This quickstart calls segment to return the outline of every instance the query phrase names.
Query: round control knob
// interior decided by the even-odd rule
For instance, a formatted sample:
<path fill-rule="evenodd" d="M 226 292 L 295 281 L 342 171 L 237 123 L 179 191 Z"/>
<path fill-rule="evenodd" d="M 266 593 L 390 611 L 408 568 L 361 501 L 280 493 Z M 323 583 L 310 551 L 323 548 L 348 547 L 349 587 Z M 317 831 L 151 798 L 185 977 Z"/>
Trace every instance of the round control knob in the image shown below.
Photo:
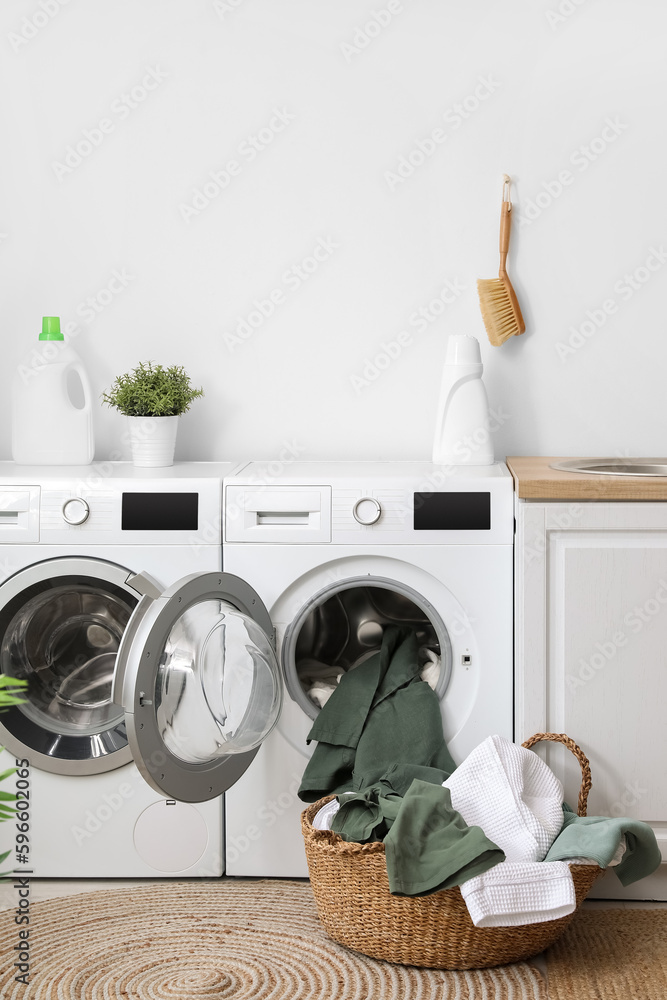
<path fill-rule="evenodd" d="M 363 497 L 356 502 L 353 508 L 353 516 L 358 523 L 364 526 L 370 526 L 376 523 L 379 519 L 382 513 L 382 509 L 380 504 L 375 498 L 369 497 Z"/>
<path fill-rule="evenodd" d="M 88 518 L 90 514 L 90 509 L 88 503 L 84 500 L 80 498 L 73 498 L 68 500 L 63 504 L 62 513 L 64 520 L 71 525 L 79 525 L 84 523 Z"/>

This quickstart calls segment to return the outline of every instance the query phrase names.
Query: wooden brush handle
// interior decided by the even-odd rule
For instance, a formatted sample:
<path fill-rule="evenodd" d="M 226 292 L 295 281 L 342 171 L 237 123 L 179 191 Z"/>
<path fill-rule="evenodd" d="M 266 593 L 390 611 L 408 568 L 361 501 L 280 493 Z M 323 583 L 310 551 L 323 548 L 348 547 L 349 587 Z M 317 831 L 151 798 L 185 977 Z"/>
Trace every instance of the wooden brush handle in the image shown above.
<path fill-rule="evenodd" d="M 510 237 L 512 214 L 512 207 L 510 201 L 503 201 L 501 210 L 499 246 L 500 256 L 499 276 L 506 275 L 506 260 L 508 252 Z"/>

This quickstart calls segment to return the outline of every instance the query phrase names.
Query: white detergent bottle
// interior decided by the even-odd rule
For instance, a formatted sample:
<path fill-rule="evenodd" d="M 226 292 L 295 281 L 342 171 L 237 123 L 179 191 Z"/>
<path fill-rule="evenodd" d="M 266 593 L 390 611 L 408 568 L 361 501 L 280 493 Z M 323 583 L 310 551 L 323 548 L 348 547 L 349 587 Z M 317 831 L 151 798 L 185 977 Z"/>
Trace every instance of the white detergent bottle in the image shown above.
<path fill-rule="evenodd" d="M 473 336 L 455 334 L 449 337 L 439 396 L 432 458 L 435 465 L 489 465 L 494 463 L 494 453 L 489 424 L 489 405 L 485 387 L 481 377 L 483 372 L 479 343 Z"/>
<path fill-rule="evenodd" d="M 64 340 L 59 317 L 43 317 L 39 346 L 30 365 L 19 364 L 12 386 L 12 458 L 19 465 L 86 465 L 92 462 L 94 451 L 92 416 L 92 396 L 87 376 L 78 355 Z"/>

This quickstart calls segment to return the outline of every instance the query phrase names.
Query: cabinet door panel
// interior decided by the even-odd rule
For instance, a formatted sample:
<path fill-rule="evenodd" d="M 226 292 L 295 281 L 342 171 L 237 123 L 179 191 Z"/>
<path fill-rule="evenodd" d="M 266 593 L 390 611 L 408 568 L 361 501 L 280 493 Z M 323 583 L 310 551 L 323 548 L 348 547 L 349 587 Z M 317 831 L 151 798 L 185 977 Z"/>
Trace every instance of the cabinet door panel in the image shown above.
<path fill-rule="evenodd" d="M 565 732 L 580 744 L 591 760 L 593 786 L 589 799 L 589 815 L 630 816 L 651 823 L 667 862 L 667 648 L 667 503 L 582 503 L 518 502 L 515 560 L 515 737 L 518 743 L 538 731 Z M 579 765 L 562 747 L 550 745 L 541 752 L 564 783 L 566 801 L 575 806 L 580 783 Z M 637 886 L 636 899 L 653 890 L 667 900 L 667 868 L 659 887 L 645 879 Z"/>
<path fill-rule="evenodd" d="M 593 787 L 589 801 L 590 815 L 626 815 L 667 825 L 664 763 L 667 759 L 667 727 L 663 719 L 667 702 L 667 532 L 572 532 L 550 532 L 548 582 L 548 654 L 547 715 L 549 729 L 566 732 L 586 747 L 591 760 Z M 566 767 L 566 791 L 571 802 L 579 780 L 577 764 L 569 761 Z"/>

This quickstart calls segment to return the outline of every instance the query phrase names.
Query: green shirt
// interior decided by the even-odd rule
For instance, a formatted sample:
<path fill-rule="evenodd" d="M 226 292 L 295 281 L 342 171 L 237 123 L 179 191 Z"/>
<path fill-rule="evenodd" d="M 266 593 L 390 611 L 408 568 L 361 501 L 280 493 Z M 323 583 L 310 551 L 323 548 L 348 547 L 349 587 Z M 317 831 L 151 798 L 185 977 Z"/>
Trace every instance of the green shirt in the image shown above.
<path fill-rule="evenodd" d="M 488 839 L 479 826 L 469 827 L 451 804 L 450 790 L 441 785 L 444 772 L 424 767 L 396 766 L 385 778 L 362 791 L 339 794 L 340 808 L 332 819 L 331 829 L 347 841 L 361 842 L 384 840 L 387 872 L 390 890 L 394 895 L 409 896 L 425 895 L 460 884 L 477 875 L 481 874 L 505 859 L 505 853 Z"/>
<path fill-rule="evenodd" d="M 416 635 L 413 629 L 390 626 L 385 628 L 381 649 L 361 665 L 343 675 L 336 689 L 320 712 L 308 735 L 308 742 L 316 740 L 318 744 L 305 770 L 298 795 L 303 801 L 312 802 L 328 794 L 365 788 L 380 780 L 394 764 L 413 764 L 437 768 L 449 775 L 455 768 L 444 739 L 438 698 L 428 685 L 421 680 Z"/>

